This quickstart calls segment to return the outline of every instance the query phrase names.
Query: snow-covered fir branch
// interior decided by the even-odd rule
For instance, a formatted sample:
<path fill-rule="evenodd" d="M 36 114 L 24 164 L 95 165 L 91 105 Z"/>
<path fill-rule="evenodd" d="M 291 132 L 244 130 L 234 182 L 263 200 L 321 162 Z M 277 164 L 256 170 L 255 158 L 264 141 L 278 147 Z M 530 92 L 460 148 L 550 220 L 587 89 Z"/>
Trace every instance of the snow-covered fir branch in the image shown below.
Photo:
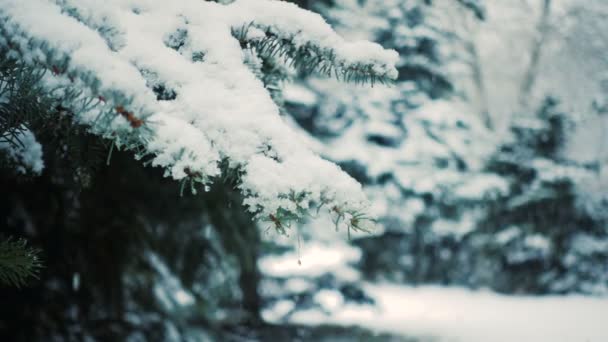
<path fill-rule="evenodd" d="M 94 0 L 0 0 L 0 47 L 8 56 L 49 71 L 41 80 L 47 91 L 64 100 L 63 106 L 72 111 L 78 124 L 88 125 L 92 133 L 111 139 L 118 148 L 129 149 L 148 164 L 165 168 L 166 175 L 190 185 L 194 190 L 196 184 L 207 185 L 225 172 L 239 173 L 238 187 L 245 197 L 245 203 L 258 219 L 267 220 L 280 229 L 290 220 L 299 218 L 322 204 L 353 228 L 365 228 L 361 220 L 368 204 L 359 184 L 335 165 L 322 159 L 304 147 L 279 115 L 279 109 L 255 71 L 246 63 L 244 50 L 254 50 L 262 58 L 279 54 L 294 67 L 329 75 L 334 74 L 341 80 L 384 82 L 397 78 L 397 53 L 370 42 L 346 42 L 318 15 L 284 2 L 267 0 L 238 0 L 227 5 L 197 0 L 162 1 L 158 0 L 105 1 L 102 6 Z"/>

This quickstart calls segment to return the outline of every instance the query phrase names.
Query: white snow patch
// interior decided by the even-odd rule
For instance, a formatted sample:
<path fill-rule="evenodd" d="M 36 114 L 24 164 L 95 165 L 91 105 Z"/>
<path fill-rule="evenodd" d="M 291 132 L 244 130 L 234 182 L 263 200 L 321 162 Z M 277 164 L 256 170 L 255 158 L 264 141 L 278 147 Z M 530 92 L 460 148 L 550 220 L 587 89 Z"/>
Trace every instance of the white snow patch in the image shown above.
<path fill-rule="evenodd" d="M 317 102 L 317 94 L 305 87 L 300 84 L 294 83 L 290 83 L 285 85 L 282 93 L 284 99 L 289 102 L 296 103 L 306 106 L 314 106 Z"/>
<path fill-rule="evenodd" d="M 379 331 L 388 331 L 409 336 L 435 337 L 442 341 L 485 342 L 537 342 L 541 341 L 564 342 L 586 341 L 593 342 L 608 341 L 608 327 L 605 322 L 608 315 L 608 299 L 577 296 L 551 296 L 541 297 L 507 296 L 485 291 L 471 291 L 463 289 L 426 286 L 416 288 L 390 285 L 369 285 L 364 287 L 377 301 L 378 307 L 367 306 L 347 305 L 328 316 L 316 310 L 298 312 L 291 318 L 294 322 L 308 324 L 326 324 L 357 325 Z"/>
<path fill-rule="evenodd" d="M 35 174 L 40 174 L 44 167 L 44 162 L 42 158 L 43 154 L 42 147 L 30 130 L 23 128 L 23 131 L 17 133 L 18 144 L 16 145 L 11 144 L 7 141 L 0 140 L 0 151 L 6 153 L 9 159 L 17 164 L 16 167 L 17 172 L 24 174 L 29 171 Z"/>
<path fill-rule="evenodd" d="M 351 280 L 355 280 L 359 278 L 359 273 L 347 264 L 357 262 L 361 256 L 360 250 L 354 247 L 343 244 L 331 245 L 318 242 L 312 242 L 303 246 L 299 256 L 297 251 L 292 252 L 281 255 L 274 255 L 266 257 L 260 260 L 258 264 L 262 272 L 270 276 L 279 277 L 299 276 L 316 277 L 320 276 L 326 273 L 333 273 L 342 279 Z M 297 261 L 300 260 L 301 264 Z"/>
<path fill-rule="evenodd" d="M 547 238 L 544 236 L 540 234 L 535 234 L 533 235 L 528 236 L 524 239 L 524 243 L 527 247 L 543 251 L 547 251 L 550 249 L 551 245 L 551 241 Z"/>
<path fill-rule="evenodd" d="M 270 308 L 263 311 L 262 314 L 263 319 L 267 321 L 274 322 L 279 321 L 293 310 L 295 306 L 294 302 L 290 300 L 282 300 L 273 304 Z"/>
<path fill-rule="evenodd" d="M 520 228 L 516 226 L 511 226 L 501 231 L 495 235 L 495 240 L 498 244 L 502 245 L 507 243 L 511 241 L 517 237 L 522 233 Z"/>
<path fill-rule="evenodd" d="M 312 285 L 310 281 L 300 278 L 289 278 L 284 285 L 284 287 L 287 291 L 296 293 L 300 293 L 308 290 L 311 289 Z"/>
<path fill-rule="evenodd" d="M 324 289 L 315 294 L 314 301 L 321 305 L 321 307 L 329 312 L 333 312 L 343 305 L 344 299 L 341 293 L 335 290 Z"/>

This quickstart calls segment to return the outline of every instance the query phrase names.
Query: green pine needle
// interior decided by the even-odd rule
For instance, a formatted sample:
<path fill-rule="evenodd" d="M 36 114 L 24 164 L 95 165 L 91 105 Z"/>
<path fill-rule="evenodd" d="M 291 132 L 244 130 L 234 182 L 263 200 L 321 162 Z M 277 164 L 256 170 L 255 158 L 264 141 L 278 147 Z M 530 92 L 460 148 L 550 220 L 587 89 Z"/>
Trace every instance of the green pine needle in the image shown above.
<path fill-rule="evenodd" d="M 11 286 L 20 287 L 26 285 L 31 278 L 38 278 L 39 271 L 42 266 L 39 255 L 40 251 L 39 249 L 28 247 L 25 239 L 13 239 L 10 237 L 0 242 L 0 283 Z"/>

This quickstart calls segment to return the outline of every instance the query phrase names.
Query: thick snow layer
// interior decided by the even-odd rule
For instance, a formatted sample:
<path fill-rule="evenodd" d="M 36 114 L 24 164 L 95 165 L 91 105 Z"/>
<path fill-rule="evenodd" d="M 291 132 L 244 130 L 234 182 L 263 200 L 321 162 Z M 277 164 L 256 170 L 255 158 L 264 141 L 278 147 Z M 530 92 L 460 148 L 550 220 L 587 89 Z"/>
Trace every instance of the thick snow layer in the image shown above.
<path fill-rule="evenodd" d="M 320 158 L 305 147 L 279 115 L 279 110 L 261 81 L 245 62 L 242 43 L 248 51 L 253 47 L 237 40 L 233 32 L 251 28 L 245 39 L 255 40 L 268 33 L 297 49 L 306 49 L 333 56 L 334 68 L 344 70 L 362 66 L 379 77 L 396 78 L 397 53 L 370 42 L 346 42 L 318 15 L 286 2 L 266 0 L 239 0 L 227 5 L 197 0 L 166 1 L 162 0 L 109 0 L 102 3 L 89 0 L 0 0 L 0 47 L 8 48 L 14 56 L 52 70 L 45 79 L 50 89 L 60 85 L 82 91 L 83 100 L 99 100 L 98 105 L 85 110 L 75 110 L 80 121 L 91 126 L 92 131 L 115 140 L 116 144 L 142 146 L 140 154 L 152 156 L 151 164 L 165 168 L 174 179 L 193 178 L 206 184 L 220 173 L 219 163 L 227 161 L 230 167 L 242 171 L 240 189 L 247 197 L 245 204 L 260 217 L 272 219 L 280 209 L 293 213 L 319 203 L 351 213 L 365 210 L 366 201 L 359 185 L 335 165 Z M 159 85 L 174 92 L 173 100 L 158 98 L 152 88 Z"/>
<path fill-rule="evenodd" d="M 297 313 L 291 318 L 294 322 L 310 324 L 329 324 L 358 325 L 380 331 L 390 331 L 410 336 L 434 337 L 441 341 L 486 342 L 539 342 L 543 341 L 560 342 L 576 342 L 580 341 L 597 342 L 608 341 L 608 327 L 605 322 L 608 315 L 608 299 L 577 296 L 560 297 L 556 296 L 540 297 L 506 296 L 484 291 L 473 291 L 457 288 L 447 288 L 427 286 L 417 288 L 389 285 L 366 285 L 366 289 L 377 301 L 377 307 L 367 306 L 347 305 L 336 311 L 335 298 L 325 293 L 325 297 L 332 299 L 333 314 L 327 315 L 315 310 Z"/>

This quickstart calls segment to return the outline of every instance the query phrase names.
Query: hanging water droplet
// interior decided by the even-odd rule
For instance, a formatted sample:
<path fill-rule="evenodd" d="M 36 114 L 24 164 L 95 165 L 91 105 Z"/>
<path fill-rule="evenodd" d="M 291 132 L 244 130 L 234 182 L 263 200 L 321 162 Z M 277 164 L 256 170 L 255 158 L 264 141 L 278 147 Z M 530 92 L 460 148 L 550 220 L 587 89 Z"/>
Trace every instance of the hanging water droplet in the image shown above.
<path fill-rule="evenodd" d="M 207 192 L 211 191 L 210 190 L 210 186 L 209 185 L 205 185 L 204 187 L 204 191 Z"/>

